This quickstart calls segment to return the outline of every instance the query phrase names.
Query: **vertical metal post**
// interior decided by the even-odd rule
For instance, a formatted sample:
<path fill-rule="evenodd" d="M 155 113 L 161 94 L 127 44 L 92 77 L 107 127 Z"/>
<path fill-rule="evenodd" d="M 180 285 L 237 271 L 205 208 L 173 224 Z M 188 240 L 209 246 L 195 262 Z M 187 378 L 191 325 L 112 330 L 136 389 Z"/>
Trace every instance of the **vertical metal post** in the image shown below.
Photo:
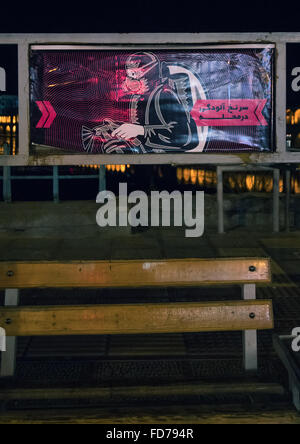
<path fill-rule="evenodd" d="M 258 358 L 257 335 L 257 330 L 247 330 L 243 332 L 243 343 L 244 363 L 244 367 L 247 373 L 252 373 L 257 372 L 258 368 Z M 244 300 L 256 300 L 256 284 L 244 284 L 242 290 L 242 295 Z"/>
<path fill-rule="evenodd" d="M 285 208 L 285 228 L 286 232 L 289 232 L 290 230 L 290 206 L 291 186 L 291 172 L 290 170 L 286 170 L 286 176 L 285 185 L 286 189 Z"/>
<path fill-rule="evenodd" d="M 30 112 L 29 99 L 30 95 L 29 90 L 30 89 L 29 82 L 29 46 L 27 38 L 22 38 L 18 44 L 18 64 L 19 68 L 18 71 L 18 99 L 19 119 L 18 150 L 19 154 L 27 158 L 29 154 L 29 150 L 30 142 L 29 138 L 30 116 Z"/>
<path fill-rule="evenodd" d="M 280 170 L 278 169 L 274 169 L 273 174 L 274 183 L 273 186 L 273 231 L 277 234 L 280 230 L 280 192 L 279 188 L 280 176 Z"/>
<path fill-rule="evenodd" d="M 107 190 L 106 189 L 106 169 L 105 165 L 101 165 L 99 169 L 99 192 Z"/>
<path fill-rule="evenodd" d="M 223 184 L 223 172 L 222 167 L 218 166 L 217 169 L 217 191 L 218 211 L 218 233 L 220 234 L 224 234 L 224 205 Z"/>
<path fill-rule="evenodd" d="M 59 203 L 59 171 L 58 166 L 53 166 L 53 200 L 55 203 Z"/>
<path fill-rule="evenodd" d="M 286 43 L 284 42 L 277 42 L 276 47 L 276 88 L 275 86 L 276 98 L 275 103 L 276 109 L 275 113 L 276 119 L 276 151 L 281 154 L 285 154 L 286 150 L 286 133 L 287 135 L 286 126 L 286 100 L 287 84 Z"/>
<path fill-rule="evenodd" d="M 9 166 L 3 166 L 3 198 L 4 202 L 9 203 L 11 203 L 12 199 L 11 184 L 11 167 Z M 9 156 L 10 152 L 10 148 L 9 146 L 6 142 L 4 145 L 4 154 Z"/>
<path fill-rule="evenodd" d="M 1 362 L 0 377 L 9 377 L 14 376 L 15 372 L 16 364 L 16 351 L 17 341 L 16 337 L 6 337 L 6 352 L 3 352 L 1 356 Z M 19 289 L 5 289 L 5 306 L 17 306 L 19 303 Z"/>

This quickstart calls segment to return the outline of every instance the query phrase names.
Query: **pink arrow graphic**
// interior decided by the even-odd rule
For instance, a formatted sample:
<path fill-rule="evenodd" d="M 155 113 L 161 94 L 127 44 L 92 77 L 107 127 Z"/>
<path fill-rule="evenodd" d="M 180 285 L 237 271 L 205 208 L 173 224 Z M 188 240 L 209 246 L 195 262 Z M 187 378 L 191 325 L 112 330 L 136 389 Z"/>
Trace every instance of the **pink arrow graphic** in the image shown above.
<path fill-rule="evenodd" d="M 36 126 L 36 128 L 50 128 L 57 114 L 49 101 L 36 101 L 36 103 L 42 113 L 42 117 L 41 118 Z"/>
<path fill-rule="evenodd" d="M 36 128 L 43 128 L 44 125 L 49 116 L 47 109 L 42 101 L 36 101 L 36 103 L 42 113 L 42 117 L 41 118 L 36 126 Z"/>

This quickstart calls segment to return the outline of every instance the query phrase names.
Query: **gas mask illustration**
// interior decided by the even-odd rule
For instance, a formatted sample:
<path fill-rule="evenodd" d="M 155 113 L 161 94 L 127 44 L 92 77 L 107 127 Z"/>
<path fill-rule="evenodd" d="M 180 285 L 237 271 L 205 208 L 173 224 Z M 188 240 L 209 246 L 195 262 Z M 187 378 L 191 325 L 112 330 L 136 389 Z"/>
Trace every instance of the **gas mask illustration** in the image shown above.
<path fill-rule="evenodd" d="M 149 91 L 149 82 L 147 76 L 151 77 L 155 76 L 154 70 L 159 71 L 159 62 L 157 58 L 154 54 L 150 53 L 138 53 L 130 56 L 126 63 L 126 79 L 122 86 L 123 90 L 128 93 L 134 94 L 138 94 L 143 95 Z"/>

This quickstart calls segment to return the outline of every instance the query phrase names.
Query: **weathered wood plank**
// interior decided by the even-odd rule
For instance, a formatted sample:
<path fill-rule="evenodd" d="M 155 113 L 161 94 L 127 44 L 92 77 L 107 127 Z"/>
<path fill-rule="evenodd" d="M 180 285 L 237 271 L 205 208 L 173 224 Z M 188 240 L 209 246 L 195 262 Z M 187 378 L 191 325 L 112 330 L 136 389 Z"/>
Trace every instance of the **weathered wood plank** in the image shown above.
<path fill-rule="evenodd" d="M 29 307 L 9 308 L 3 307 L 0 313 L 0 326 L 4 327 L 8 336 L 73 335 L 122 334 L 157 333 L 172 333 L 216 331 L 230 331 L 270 329 L 274 328 L 273 319 L 272 301 L 260 301 L 244 301 L 201 303 L 171 303 L 112 305 Z"/>
<path fill-rule="evenodd" d="M 2 413 L 0 419 L 0 424 L 124 424 L 128 425 L 133 424 L 245 424 L 300 424 L 300 416 L 289 404 L 285 404 L 278 407 L 271 406 L 267 408 L 265 405 L 261 408 L 248 407 L 243 405 L 228 405 L 223 408 L 220 406 L 216 407 L 206 406 L 174 406 L 152 407 L 143 408 L 137 407 L 94 409 L 59 410 L 19 411 Z M 106 430 L 113 430 L 109 428 Z"/>
<path fill-rule="evenodd" d="M 110 400 L 114 398 L 123 397 L 138 399 L 139 398 L 159 396 L 195 396 L 240 395 L 276 395 L 281 396 L 285 394 L 285 390 L 281 385 L 273 383 L 238 382 L 236 383 L 204 383 L 200 384 L 194 383 L 180 383 L 160 385 L 126 386 L 123 387 L 117 386 L 82 388 L 50 388 L 4 389 L 0 389 L 0 401 L 25 400 L 46 400 L 67 399 L 71 400 L 82 399 L 93 399 Z"/>
<path fill-rule="evenodd" d="M 154 260 L 148 261 L 144 260 L 124 261 L 82 261 L 60 262 L 0 262 L 0 288 L 69 287 L 93 287 L 97 288 L 116 287 L 146 287 L 169 286 L 192 286 L 204 284 L 239 284 L 265 282 L 271 282 L 271 268 L 269 259 L 249 258 L 235 258 L 231 259 L 195 259 L 173 260 Z"/>

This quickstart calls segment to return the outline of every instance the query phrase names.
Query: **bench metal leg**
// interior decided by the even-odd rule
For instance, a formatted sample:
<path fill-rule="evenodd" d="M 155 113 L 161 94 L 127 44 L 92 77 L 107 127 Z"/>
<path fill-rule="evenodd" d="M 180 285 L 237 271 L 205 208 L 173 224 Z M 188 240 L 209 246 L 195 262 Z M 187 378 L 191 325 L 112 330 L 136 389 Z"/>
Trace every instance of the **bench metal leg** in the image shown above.
<path fill-rule="evenodd" d="M 0 377 L 9 377 L 14 376 L 15 372 L 16 362 L 16 345 L 17 337 L 6 337 L 6 352 L 3 352 L 1 356 L 1 362 Z M 5 306 L 17 306 L 19 302 L 19 289 L 5 289 Z"/>
<path fill-rule="evenodd" d="M 257 372 L 258 368 L 258 359 L 257 336 L 257 330 L 247 330 L 243 332 L 243 341 L 244 363 L 244 367 L 247 372 L 252 373 Z M 243 295 L 243 300 L 256 300 L 256 284 L 245 284 L 242 289 Z"/>
<path fill-rule="evenodd" d="M 273 336 L 273 345 L 276 352 L 281 361 L 285 367 L 288 373 L 289 377 L 289 388 L 292 395 L 294 407 L 300 412 L 300 395 L 299 362 L 296 356 L 297 352 L 293 351 L 292 342 L 295 336 L 279 336 L 275 333 Z"/>
<path fill-rule="evenodd" d="M 293 398 L 293 403 L 296 409 L 300 412 L 300 393 L 299 386 L 295 383 L 294 379 L 290 374 L 289 379 L 290 391 L 291 391 Z"/>

